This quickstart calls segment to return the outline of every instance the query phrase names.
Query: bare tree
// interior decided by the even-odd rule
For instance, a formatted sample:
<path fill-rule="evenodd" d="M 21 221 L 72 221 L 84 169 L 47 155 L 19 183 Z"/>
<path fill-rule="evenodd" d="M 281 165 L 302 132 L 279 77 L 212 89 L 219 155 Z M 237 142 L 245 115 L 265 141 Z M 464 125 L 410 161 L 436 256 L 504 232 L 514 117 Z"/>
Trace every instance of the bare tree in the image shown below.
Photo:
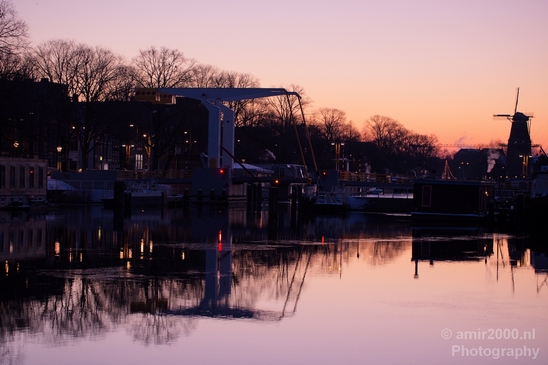
<path fill-rule="evenodd" d="M 236 127 L 254 127 L 263 126 L 269 115 L 269 107 L 267 101 L 264 99 L 254 99 L 247 103 L 244 108 L 241 109 L 236 117 Z"/>
<path fill-rule="evenodd" d="M 101 142 L 103 138 L 113 125 L 105 118 L 109 113 L 109 104 L 98 105 L 98 102 L 111 101 L 115 92 L 123 79 L 120 75 L 121 71 L 125 70 L 122 57 L 102 47 L 91 47 L 80 44 L 74 54 L 76 59 L 77 69 L 75 83 L 75 90 L 80 100 L 85 102 L 80 115 L 79 135 L 82 157 L 82 169 L 89 168 L 92 163 L 89 158 L 96 144 Z"/>
<path fill-rule="evenodd" d="M 3 56 L 7 54 L 18 54 L 25 50 L 29 43 L 28 38 L 28 27 L 26 23 L 18 17 L 18 15 L 12 3 L 7 0 L 0 0 L 0 56 Z"/>
<path fill-rule="evenodd" d="M 75 87 L 78 94 L 82 100 L 87 102 L 106 101 L 111 99 L 112 91 L 116 89 L 120 73 L 124 69 L 122 57 L 113 53 L 109 50 L 99 47 L 91 47 L 80 44 L 74 53 L 75 59 L 77 63 L 77 67 Z"/>
<path fill-rule="evenodd" d="M 172 50 L 165 47 L 158 49 L 153 46 L 148 49 L 140 51 L 138 56 L 132 59 L 132 64 L 135 70 L 134 79 L 138 87 L 155 88 L 165 88 L 184 87 L 191 86 L 193 78 L 193 70 L 196 63 L 193 59 L 187 58 L 179 50 Z"/>
<path fill-rule="evenodd" d="M 78 46 L 74 41 L 70 40 L 57 39 L 44 42 L 40 44 L 36 47 L 33 55 L 38 74 L 51 80 L 49 81 L 67 85 L 69 94 L 79 95 L 79 91 L 77 87 L 77 76 L 79 67 L 77 55 Z"/>
<path fill-rule="evenodd" d="M 343 126 L 342 134 L 343 134 L 342 140 L 356 142 L 361 141 L 362 137 L 361 133 L 359 131 L 354 125 L 352 121 L 349 121 L 348 123 Z"/>
<path fill-rule="evenodd" d="M 259 80 L 251 74 L 222 71 L 214 66 L 206 65 L 196 65 L 193 70 L 193 73 L 191 86 L 201 88 L 255 88 L 260 87 Z M 234 101 L 225 104 L 235 112 L 235 125 L 239 127 L 249 126 L 260 117 L 255 112 L 264 111 L 265 104 L 262 100 L 258 100 L 248 99 L 249 100 Z"/>
<path fill-rule="evenodd" d="M 116 71 L 115 78 L 112 83 L 108 86 L 106 95 L 106 99 L 116 101 L 130 101 L 134 94 L 135 84 L 132 79 L 132 75 L 134 74 L 134 70 L 132 66 L 127 65 L 123 64 L 118 65 Z"/>
<path fill-rule="evenodd" d="M 280 160 L 285 161 L 292 161 L 296 162 L 300 159 L 304 164 L 304 149 L 301 142 L 303 136 L 310 142 L 308 130 L 304 124 L 303 116 L 306 115 L 305 109 L 311 102 L 306 96 L 303 88 L 296 85 L 292 85 L 285 90 L 299 94 L 300 98 L 296 95 L 282 95 L 265 99 L 268 105 L 268 118 L 273 136 L 277 141 L 276 148 L 279 150 L 277 154 L 281 156 Z M 292 135 L 290 129 L 294 129 L 294 133 L 296 140 L 288 137 Z M 312 148 L 310 147 L 309 153 L 312 153 Z"/>
<path fill-rule="evenodd" d="M 366 123 L 364 134 L 368 140 L 372 141 L 377 147 L 385 153 L 395 153 L 401 150 L 408 132 L 399 122 L 389 117 L 377 115 L 370 118 Z"/>
<path fill-rule="evenodd" d="M 300 104 L 304 108 L 308 106 L 311 102 L 306 96 L 303 88 L 296 85 L 291 85 L 288 91 L 295 92 L 302 96 L 299 104 L 299 99 L 295 95 L 271 97 L 267 99 L 270 111 L 276 123 L 284 130 L 286 130 L 295 122 L 302 119 L 301 117 Z"/>
<path fill-rule="evenodd" d="M 330 108 L 321 108 L 316 111 L 315 116 L 315 120 L 323 134 L 323 138 L 330 142 L 337 141 L 341 141 L 343 137 L 345 125 L 346 125 L 346 113 L 338 109 Z"/>
<path fill-rule="evenodd" d="M 190 87 L 203 88 L 216 87 L 214 85 L 218 76 L 217 76 L 221 71 L 217 67 L 209 65 L 195 65 L 192 70 L 191 82 Z"/>
<path fill-rule="evenodd" d="M 364 132 L 366 136 L 366 140 L 374 143 L 378 150 L 377 163 L 383 165 L 384 170 L 408 171 L 419 166 L 424 167 L 439 155 L 437 138 L 433 135 L 428 136 L 415 133 L 407 129 L 397 121 L 388 117 L 376 115 L 368 119 Z"/>
<path fill-rule="evenodd" d="M 36 75 L 35 68 L 33 63 L 26 54 L 2 53 L 4 54 L 0 54 L 0 79 L 8 80 L 25 79 L 34 79 Z"/>
<path fill-rule="evenodd" d="M 407 138 L 408 142 L 406 152 L 410 157 L 417 158 L 425 158 L 436 157 L 439 152 L 438 141 L 436 135 L 423 135 L 414 133 L 410 133 Z"/>
<path fill-rule="evenodd" d="M 35 66 L 39 75 L 45 77 L 54 82 L 67 85 L 69 94 L 76 97 L 81 101 L 88 102 L 103 101 L 117 99 L 116 95 L 120 88 L 127 87 L 130 68 L 124 64 L 123 58 L 109 50 L 101 47 L 93 47 L 83 44 L 77 44 L 71 40 L 56 39 L 45 42 L 37 46 L 33 55 Z"/>
<path fill-rule="evenodd" d="M 224 88 L 255 88 L 259 87 L 259 83 L 258 79 L 250 74 L 231 72 L 220 72 L 217 78 L 215 87 Z M 256 116 L 252 115 L 251 111 L 258 109 L 253 107 L 255 103 L 259 103 L 261 102 L 253 99 L 248 99 L 244 100 L 239 100 L 226 103 L 229 108 L 235 112 L 235 126 L 239 127 L 242 126 L 246 126 L 250 120 L 256 119 Z"/>
<path fill-rule="evenodd" d="M 105 122 L 109 119 L 101 117 L 102 113 L 108 113 L 108 105 L 98 105 L 98 103 L 115 100 L 127 100 L 127 94 L 131 88 L 128 84 L 128 70 L 123 61 L 122 57 L 107 49 L 100 47 L 93 47 L 83 44 L 77 44 L 70 40 L 54 40 L 39 44 L 34 53 L 35 64 L 40 77 L 46 77 L 55 82 L 67 85 L 69 94 L 73 96 L 73 101 L 79 101 L 84 103 L 75 104 L 75 114 L 77 122 L 73 126 L 65 139 L 78 138 L 81 156 L 81 167 L 85 169 L 89 166 L 89 153 L 93 150 L 95 142 L 100 142 L 112 124 Z M 126 97 L 119 97 L 124 89 L 126 93 Z"/>

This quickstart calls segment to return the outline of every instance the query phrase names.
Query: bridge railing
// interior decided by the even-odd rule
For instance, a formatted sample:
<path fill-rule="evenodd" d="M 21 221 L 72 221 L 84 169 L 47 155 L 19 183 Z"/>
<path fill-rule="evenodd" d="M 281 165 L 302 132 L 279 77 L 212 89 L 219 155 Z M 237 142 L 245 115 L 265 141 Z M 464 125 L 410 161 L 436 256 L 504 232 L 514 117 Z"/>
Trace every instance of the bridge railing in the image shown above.
<path fill-rule="evenodd" d="M 170 169 L 168 170 L 156 170 L 152 171 L 144 170 L 117 170 L 117 179 L 123 180 L 128 179 L 173 179 L 182 178 L 184 179 L 192 177 L 192 169 Z M 360 172 L 339 171 L 339 179 L 343 181 L 352 181 L 375 182 L 383 183 L 408 184 L 412 183 L 413 178 L 391 174 L 383 174 Z M 231 171 L 232 177 L 244 177 L 248 176 L 248 173 L 242 169 L 235 169 Z M 257 177 L 266 176 L 270 176 L 272 175 L 265 170 L 252 170 L 252 174 Z"/>
<path fill-rule="evenodd" d="M 413 178 L 390 174 L 382 174 L 362 172 L 356 172 L 340 171 L 339 178 L 344 181 L 356 181 L 375 182 L 384 183 L 407 184 L 412 183 Z"/>
<path fill-rule="evenodd" d="M 139 170 L 117 170 L 117 179 L 123 180 L 128 179 L 161 179 L 192 178 L 192 170 L 184 169 L 177 170 L 173 169 L 167 170 L 157 170 L 153 171 Z"/>

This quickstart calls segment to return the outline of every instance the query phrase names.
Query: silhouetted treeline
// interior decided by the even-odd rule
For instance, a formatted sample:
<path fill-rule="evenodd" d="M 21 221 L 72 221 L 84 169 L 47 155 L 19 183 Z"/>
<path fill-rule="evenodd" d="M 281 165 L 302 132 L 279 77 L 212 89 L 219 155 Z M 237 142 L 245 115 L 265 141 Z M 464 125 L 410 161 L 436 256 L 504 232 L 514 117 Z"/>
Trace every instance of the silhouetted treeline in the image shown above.
<path fill-rule="evenodd" d="M 120 145 L 152 147 L 151 166 L 154 170 L 164 168 L 170 156 L 178 154 L 207 152 L 207 125 L 205 109 L 198 103 L 177 100 L 177 105 L 157 105 L 133 102 L 134 89 L 138 87 L 161 88 L 187 87 L 210 88 L 237 88 L 260 87 L 260 81 L 253 75 L 222 70 L 214 66 L 201 64 L 177 50 L 154 46 L 142 50 L 129 61 L 110 50 L 99 46 L 92 46 L 65 39 L 49 40 L 29 48 L 26 23 L 18 18 L 14 8 L 8 0 L 0 4 L 5 8 L 0 14 L 0 25 L 16 25 L 21 31 L 0 37 L 0 75 L 1 85 L 0 123 L 2 130 L 0 153 L 4 155 L 36 156 L 41 158 L 69 160 L 70 151 L 78 151 L 78 158 L 71 165 L 67 162 L 65 168 L 97 169 L 98 160 L 110 156 L 111 168 L 128 168 Z M 315 158 L 318 169 L 334 169 L 337 157 L 339 169 L 347 166 L 352 171 L 386 172 L 408 174 L 441 168 L 436 137 L 416 134 L 389 117 L 374 116 L 367 120 L 363 130 L 359 131 L 340 109 L 322 107 L 312 111 L 310 100 L 301 86 L 291 85 L 285 88 L 300 95 L 300 101 L 296 96 L 237 101 L 226 104 L 235 111 L 236 139 L 236 157 L 247 162 L 304 163 L 313 168 Z"/>

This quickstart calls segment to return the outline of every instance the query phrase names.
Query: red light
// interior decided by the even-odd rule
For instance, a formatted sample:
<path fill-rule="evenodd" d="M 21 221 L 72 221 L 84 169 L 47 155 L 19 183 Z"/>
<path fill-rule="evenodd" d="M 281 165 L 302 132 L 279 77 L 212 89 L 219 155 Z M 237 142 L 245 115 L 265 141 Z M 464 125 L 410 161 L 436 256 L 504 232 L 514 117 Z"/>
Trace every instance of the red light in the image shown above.
<path fill-rule="evenodd" d="M 219 168 L 219 172 L 222 176 L 223 175 L 225 171 L 222 167 L 220 170 Z"/>

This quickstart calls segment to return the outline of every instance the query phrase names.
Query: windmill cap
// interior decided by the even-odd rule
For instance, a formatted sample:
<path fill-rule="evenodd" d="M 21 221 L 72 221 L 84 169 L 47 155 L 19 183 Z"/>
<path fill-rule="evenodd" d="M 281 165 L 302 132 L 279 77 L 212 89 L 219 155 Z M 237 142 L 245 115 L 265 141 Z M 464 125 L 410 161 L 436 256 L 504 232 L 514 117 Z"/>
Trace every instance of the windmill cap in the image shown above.
<path fill-rule="evenodd" d="M 512 118 L 512 121 L 517 122 L 526 122 L 529 120 L 529 116 L 526 115 L 520 112 L 516 112 Z"/>

